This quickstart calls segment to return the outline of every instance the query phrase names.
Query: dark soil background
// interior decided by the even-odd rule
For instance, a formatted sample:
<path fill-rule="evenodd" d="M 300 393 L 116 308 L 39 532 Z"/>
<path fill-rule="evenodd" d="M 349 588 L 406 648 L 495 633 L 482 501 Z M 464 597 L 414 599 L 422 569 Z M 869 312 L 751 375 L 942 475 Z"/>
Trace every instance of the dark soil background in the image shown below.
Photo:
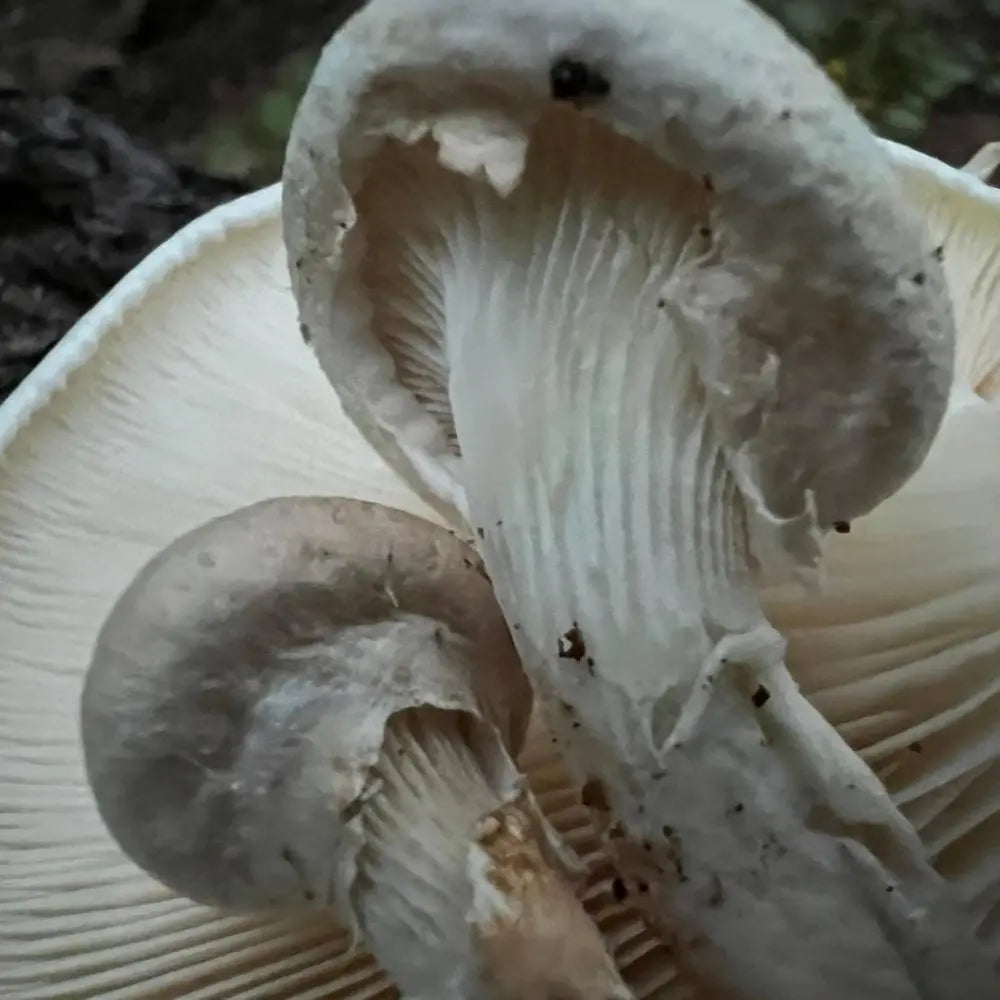
<path fill-rule="evenodd" d="M 283 136 L 305 77 L 323 42 L 361 2 L 351 0 L 0 0 L 0 400 L 4 399 L 67 329 L 140 259 L 189 220 L 221 202 L 277 178 Z M 259 123 L 253 115 L 276 93 L 284 98 L 279 121 Z"/>
<path fill-rule="evenodd" d="M 0 401 L 81 314 L 139 260 L 183 224 L 218 203 L 277 178 L 284 140 L 299 95 L 321 45 L 361 0 L 0 0 Z M 985 142 L 1000 138 L 1000 67 L 994 67 L 992 52 L 1000 59 L 1000 2 L 953 0 L 943 5 L 925 0 L 882 0 L 868 12 L 869 0 L 773 0 L 763 3 L 809 45 L 877 127 L 955 164 L 962 163 Z M 886 23 L 887 9 L 898 19 Z"/>

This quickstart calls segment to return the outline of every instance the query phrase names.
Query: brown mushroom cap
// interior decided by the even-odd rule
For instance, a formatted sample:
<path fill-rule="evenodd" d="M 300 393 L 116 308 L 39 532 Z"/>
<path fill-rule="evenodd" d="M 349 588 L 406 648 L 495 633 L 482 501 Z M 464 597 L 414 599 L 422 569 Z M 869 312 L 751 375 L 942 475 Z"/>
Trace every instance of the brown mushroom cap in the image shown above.
<path fill-rule="evenodd" d="M 151 561 L 121 597 L 99 635 L 82 699 L 82 733 L 88 776 L 103 819 L 127 855 L 168 886 L 196 900 L 239 907 L 344 902 L 361 836 L 350 822 L 392 714 L 419 705 L 466 711 L 494 726 L 512 754 L 521 749 L 532 698 L 491 588 L 470 548 L 445 530 L 401 511 L 353 500 L 295 498 L 267 501 L 215 520 L 182 537 Z"/>

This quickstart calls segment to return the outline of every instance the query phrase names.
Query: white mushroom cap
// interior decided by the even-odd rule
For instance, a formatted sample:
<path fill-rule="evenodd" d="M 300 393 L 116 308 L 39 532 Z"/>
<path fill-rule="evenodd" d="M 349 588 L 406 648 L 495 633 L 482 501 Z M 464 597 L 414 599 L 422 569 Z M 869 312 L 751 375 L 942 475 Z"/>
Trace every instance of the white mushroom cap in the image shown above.
<path fill-rule="evenodd" d="M 351 951 L 348 934 L 323 916 L 303 919 L 228 915 L 178 898 L 155 883 L 123 856 L 106 831 L 86 783 L 77 728 L 79 688 L 96 632 L 114 600 L 143 563 L 178 534 L 227 510 L 285 492 L 349 494 L 434 516 L 358 436 L 295 333 L 295 305 L 284 277 L 277 190 L 271 188 L 208 214 L 158 250 L 76 327 L 0 410 L 0 804 L 0 992 L 6 1000 L 134 1000 L 211 1000 L 238 995 L 244 1000 L 389 1000 L 398 995 L 369 954 Z M 1000 228 L 1000 200 L 994 192 L 935 161 L 886 143 L 908 192 L 933 220 L 931 243 L 946 242 L 945 266 L 960 322 L 959 367 L 980 381 L 1000 363 L 1000 276 L 993 250 Z M 555 827 L 596 870 L 588 899 L 636 996 L 645 1000 L 691 1000 L 663 944 L 651 939 L 613 884 L 616 878 L 563 769 L 553 762 L 549 733 L 541 727 L 530 737 L 521 763 Z M 968 832 L 984 876 L 978 896 L 984 906 L 1000 896 L 989 876 L 991 824 Z M 924 505 L 924 529 L 939 533 L 946 546 L 954 496 L 940 483 L 942 502 Z M 961 804 L 944 785 L 925 804 L 937 803 L 939 822 L 968 826 Z M 841 553 L 856 553 L 865 524 L 833 540 L 829 583 L 836 593 Z M 964 464 L 989 473 L 986 457 L 959 437 Z M 878 546 L 887 580 L 905 548 Z M 997 730 L 986 724 L 976 737 L 988 751 Z M 995 519 L 988 501 L 977 508 L 983 529 Z M 856 634 L 859 654 L 874 637 L 862 628 Z M 979 655 L 955 633 L 949 647 Z M 977 606 L 963 602 L 952 621 L 974 614 Z M 984 545 L 976 554 L 986 573 L 991 552 Z M 793 633 L 791 663 L 797 669 L 799 643 Z"/>
<path fill-rule="evenodd" d="M 588 369 L 589 336 L 573 352 L 565 341 L 582 316 L 611 313 L 637 338 L 630 352 L 653 365 L 663 338 L 680 337 L 745 494 L 765 521 L 785 524 L 786 543 L 804 559 L 813 504 L 823 527 L 858 516 L 896 489 L 923 459 L 944 410 L 951 373 L 953 332 L 940 270 L 876 140 L 812 61 L 751 4 L 742 1 L 521 0 L 495 5 L 456 0 L 373 0 L 334 34 L 303 100 L 289 146 L 284 187 L 286 238 L 303 327 L 351 417 L 370 440 L 424 491 L 465 513 L 468 469 L 459 470 L 453 406 L 487 407 L 486 398 L 465 400 L 462 386 L 486 377 L 497 386 L 498 406 L 508 382 L 538 368 L 537 398 L 553 393 L 532 345 L 547 343 L 561 365 Z M 546 407 L 521 413 L 511 392 L 507 409 L 491 413 L 493 422 L 531 436 Z M 626 390 L 613 376 L 610 385 L 581 384 L 579 405 L 611 405 L 601 394 Z M 548 333 L 520 341 L 537 323 Z M 472 446 L 467 414 L 462 449 Z"/>
<path fill-rule="evenodd" d="M 82 732 L 88 775 L 103 817 L 126 853 L 173 890 L 204 903 L 251 908 L 320 902 L 347 916 L 365 832 L 350 818 L 358 813 L 392 715 L 422 706 L 465 713 L 495 727 L 506 747 L 518 753 L 530 716 L 531 694 L 489 586 L 469 548 L 443 529 L 399 511 L 356 501 L 292 498 L 268 501 L 213 521 L 181 537 L 147 565 L 117 603 L 98 638 L 82 699 Z"/>

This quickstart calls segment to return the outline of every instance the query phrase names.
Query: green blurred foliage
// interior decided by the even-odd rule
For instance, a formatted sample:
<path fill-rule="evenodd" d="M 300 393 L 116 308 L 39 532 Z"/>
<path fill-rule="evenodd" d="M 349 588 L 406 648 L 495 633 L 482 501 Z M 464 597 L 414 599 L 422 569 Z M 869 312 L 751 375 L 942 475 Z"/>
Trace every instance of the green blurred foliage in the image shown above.
<path fill-rule="evenodd" d="M 317 53 L 309 51 L 296 53 L 279 64 L 268 87 L 244 107 L 224 113 L 209 125 L 203 138 L 201 162 L 205 170 L 218 176 L 237 176 L 258 183 L 270 183 L 280 175 L 287 138 L 297 107 L 314 67 Z"/>
<path fill-rule="evenodd" d="M 758 5 L 782 23 L 788 32 L 811 51 L 879 133 L 901 140 L 913 142 L 923 132 L 933 107 L 962 89 L 987 99 L 1000 99 L 1000 0 L 786 0 L 758 0 Z"/>
<path fill-rule="evenodd" d="M 925 129 L 932 108 L 959 90 L 1000 103 L 1000 0 L 758 0 L 758 5 L 784 25 L 787 31 L 811 51 L 878 132 L 898 140 L 914 142 Z M 204 135 L 202 162 L 206 169 L 219 175 L 236 175 L 264 184 L 279 176 L 288 130 L 318 52 L 303 51 L 282 62 L 274 72 L 270 85 L 244 106 L 220 115 Z"/>

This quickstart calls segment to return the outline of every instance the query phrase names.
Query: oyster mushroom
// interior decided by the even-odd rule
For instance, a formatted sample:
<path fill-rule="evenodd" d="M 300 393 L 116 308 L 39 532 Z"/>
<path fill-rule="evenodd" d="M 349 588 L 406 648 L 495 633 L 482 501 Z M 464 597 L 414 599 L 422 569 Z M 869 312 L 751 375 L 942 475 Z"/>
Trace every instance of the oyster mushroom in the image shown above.
<path fill-rule="evenodd" d="M 86 782 L 77 730 L 80 682 L 101 620 L 141 566 L 172 539 L 204 520 L 279 493 L 346 494 L 435 517 L 355 431 L 296 331 L 295 305 L 288 287 L 279 221 L 279 191 L 273 187 L 212 211 L 169 240 L 87 315 L 0 409 L 0 812 L 0 993 L 7 1000 L 205 1000 L 236 996 L 244 1000 L 393 1000 L 398 994 L 370 954 L 353 949 L 346 930 L 319 910 L 298 916 L 221 911 L 175 896 L 126 858 L 109 835 Z M 898 561 L 908 549 L 892 542 L 898 522 L 892 514 L 917 488 L 940 498 L 908 508 L 906 538 L 937 537 L 936 559 L 948 545 L 956 492 L 928 471 L 950 477 L 953 466 L 934 457 L 944 447 L 983 474 L 962 478 L 963 540 L 995 528 L 992 446 L 980 454 L 974 436 L 949 431 L 971 393 L 1000 362 L 1000 271 L 994 249 L 1000 232 L 1000 193 L 929 157 L 888 142 L 882 145 L 942 254 L 959 326 L 957 385 L 944 430 L 921 473 L 879 509 L 878 531 L 870 535 L 861 520 L 849 535 L 832 535 L 827 573 L 832 592 L 849 594 L 836 581 L 863 547 L 880 550 L 883 591 L 926 570 Z M 923 798 L 902 772 L 891 792 L 912 787 L 919 797 L 899 805 L 920 832 L 924 848 L 977 910 L 979 935 L 1000 962 L 999 889 L 991 869 L 999 844 L 989 771 L 999 758 L 996 715 L 983 714 L 975 731 L 944 711 L 936 721 L 971 738 L 935 776 L 936 789 Z M 552 825 L 593 870 L 583 895 L 631 989 L 640 1000 L 690 1000 L 697 994 L 677 976 L 668 948 L 642 928 L 620 879 L 561 761 L 560 745 L 536 716 L 519 763 Z M 899 701 L 938 686 L 932 705 L 947 703 L 950 674 L 980 655 L 984 644 L 959 627 L 948 635 L 949 665 L 896 688 Z M 921 593 L 908 587 L 914 613 L 854 631 L 850 654 L 877 651 L 903 625 L 919 617 Z M 975 573 L 1000 594 L 1000 555 L 979 545 Z M 952 619 L 987 631 L 978 600 L 961 600 Z M 789 665 L 796 677 L 811 638 L 800 631 L 790 637 Z M 988 697 L 991 674 L 977 669 L 957 685 L 956 703 L 980 680 Z M 869 754 L 847 711 L 841 730 L 861 754 Z M 924 746 L 901 757 L 933 766 L 944 757 Z M 831 610 L 839 622 L 864 607 L 837 598 Z M 955 849 L 932 854 L 951 818 Z M 879 733 L 873 764 L 882 772 L 888 746 Z M 822 626 L 822 604 L 812 601 L 809 624 Z M 856 681 L 835 695 L 842 702 L 862 688 Z M 871 684 L 881 686 L 888 675 L 865 670 Z M 782 591 L 783 599 L 802 604 L 801 594 Z M 839 669 L 832 656 L 817 665 Z M 945 573 L 931 587 L 950 586 Z M 997 405 L 985 391 L 982 406 Z"/>
<path fill-rule="evenodd" d="M 940 265 L 876 140 L 812 61 L 751 5 L 734 0 L 699 3 L 514 2 L 492 7 L 454 1 L 373 0 L 330 40 L 300 108 L 286 160 L 283 210 L 291 273 L 305 333 L 355 425 L 425 497 L 472 527 L 522 656 L 581 777 L 593 788 L 627 884 L 647 886 L 642 908 L 697 982 L 744 997 L 933 998 L 994 995 L 998 981 L 953 890 L 932 870 L 916 833 L 869 768 L 800 692 L 784 662 L 784 642 L 758 606 L 756 566 L 816 568 L 821 532 L 865 514 L 904 484 L 925 458 L 946 408 L 953 368 L 952 324 Z"/>
<path fill-rule="evenodd" d="M 117 603 L 99 637 L 82 697 L 82 735 L 89 780 L 105 823 L 128 855 L 171 889 L 205 904 L 246 909 L 330 907 L 354 924 L 408 997 L 628 999 L 629 995 L 553 853 L 554 840 L 510 756 L 523 742 L 532 699 L 490 588 L 467 547 L 444 530 L 398 511 L 348 500 L 280 499 L 246 508 L 185 535 L 149 564 Z"/>

